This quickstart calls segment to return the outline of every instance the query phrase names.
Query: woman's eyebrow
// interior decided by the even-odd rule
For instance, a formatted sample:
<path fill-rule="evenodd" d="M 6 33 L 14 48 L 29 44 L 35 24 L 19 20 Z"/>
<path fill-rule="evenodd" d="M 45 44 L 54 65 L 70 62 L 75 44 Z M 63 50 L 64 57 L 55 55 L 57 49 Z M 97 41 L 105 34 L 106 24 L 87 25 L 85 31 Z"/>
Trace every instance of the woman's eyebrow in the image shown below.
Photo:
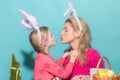
<path fill-rule="evenodd" d="M 64 28 L 65 29 L 67 29 L 66 25 Z"/>

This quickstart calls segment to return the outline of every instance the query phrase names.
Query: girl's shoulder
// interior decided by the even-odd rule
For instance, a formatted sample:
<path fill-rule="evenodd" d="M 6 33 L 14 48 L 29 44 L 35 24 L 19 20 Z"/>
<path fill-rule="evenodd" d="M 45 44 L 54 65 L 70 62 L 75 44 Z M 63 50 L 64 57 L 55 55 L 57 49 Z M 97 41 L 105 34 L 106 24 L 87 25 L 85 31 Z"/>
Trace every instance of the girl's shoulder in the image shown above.
<path fill-rule="evenodd" d="M 49 57 L 51 58 L 53 57 L 48 54 L 42 53 L 38 53 L 37 56 L 45 57 Z"/>
<path fill-rule="evenodd" d="M 47 55 L 43 53 L 39 53 L 35 56 L 38 57 L 43 57 Z"/>
<path fill-rule="evenodd" d="M 36 57 L 36 59 L 40 58 L 42 60 L 48 61 L 46 60 L 50 61 L 48 60 L 54 60 L 53 57 L 48 54 L 40 53 L 38 53 Z"/>

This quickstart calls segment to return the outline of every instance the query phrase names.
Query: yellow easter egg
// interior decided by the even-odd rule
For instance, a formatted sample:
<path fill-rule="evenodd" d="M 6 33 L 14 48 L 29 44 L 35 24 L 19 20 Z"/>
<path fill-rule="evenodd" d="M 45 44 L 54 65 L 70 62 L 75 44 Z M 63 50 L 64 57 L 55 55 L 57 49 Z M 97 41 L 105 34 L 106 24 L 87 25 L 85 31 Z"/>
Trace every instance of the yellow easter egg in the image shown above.
<path fill-rule="evenodd" d="M 114 76 L 114 72 L 111 70 L 109 70 L 107 74 L 109 75 L 107 76 L 112 76 L 110 77 Z"/>
<path fill-rule="evenodd" d="M 99 76 L 104 77 L 108 75 L 104 72 L 99 72 Z"/>

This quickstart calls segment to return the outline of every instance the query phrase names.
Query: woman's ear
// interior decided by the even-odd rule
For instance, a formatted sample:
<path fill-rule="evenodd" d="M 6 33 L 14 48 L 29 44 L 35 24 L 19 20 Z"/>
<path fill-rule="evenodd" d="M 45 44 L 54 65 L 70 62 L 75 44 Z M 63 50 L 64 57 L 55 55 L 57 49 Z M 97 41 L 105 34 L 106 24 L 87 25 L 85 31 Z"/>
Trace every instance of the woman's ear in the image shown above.
<path fill-rule="evenodd" d="M 75 34 L 76 37 L 80 37 L 81 32 L 80 31 L 76 31 Z"/>

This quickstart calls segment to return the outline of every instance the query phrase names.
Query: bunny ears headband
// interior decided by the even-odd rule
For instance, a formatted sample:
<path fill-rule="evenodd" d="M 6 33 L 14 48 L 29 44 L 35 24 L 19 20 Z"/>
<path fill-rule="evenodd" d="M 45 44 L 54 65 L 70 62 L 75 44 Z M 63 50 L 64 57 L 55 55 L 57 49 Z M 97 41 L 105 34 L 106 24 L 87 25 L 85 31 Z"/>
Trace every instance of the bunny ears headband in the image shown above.
<path fill-rule="evenodd" d="M 21 9 L 19 9 L 20 13 L 25 17 L 22 21 L 22 24 L 28 29 L 33 30 L 37 30 L 38 34 L 38 38 L 41 44 L 41 33 L 38 26 L 38 22 L 36 18 L 33 16 L 29 14 L 25 11 Z"/>
<path fill-rule="evenodd" d="M 19 9 L 20 13 L 25 17 L 22 21 L 22 24 L 28 29 L 33 30 L 37 30 L 38 34 L 38 38 L 41 44 L 41 33 L 38 26 L 38 22 L 36 18 L 33 16 L 29 14 L 25 11 L 21 9 Z M 69 13 L 71 13 L 71 16 L 75 18 L 78 24 L 80 30 L 82 30 L 82 26 L 77 16 L 76 12 L 71 3 L 69 3 L 69 8 L 65 11 L 64 16 L 65 16 Z"/>
<path fill-rule="evenodd" d="M 65 17 L 68 13 L 72 14 L 70 15 L 75 18 L 78 24 L 80 30 L 82 30 L 82 26 L 80 21 L 76 13 L 76 11 L 73 7 L 71 3 L 69 1 L 69 8 L 65 11 L 64 15 Z"/>

